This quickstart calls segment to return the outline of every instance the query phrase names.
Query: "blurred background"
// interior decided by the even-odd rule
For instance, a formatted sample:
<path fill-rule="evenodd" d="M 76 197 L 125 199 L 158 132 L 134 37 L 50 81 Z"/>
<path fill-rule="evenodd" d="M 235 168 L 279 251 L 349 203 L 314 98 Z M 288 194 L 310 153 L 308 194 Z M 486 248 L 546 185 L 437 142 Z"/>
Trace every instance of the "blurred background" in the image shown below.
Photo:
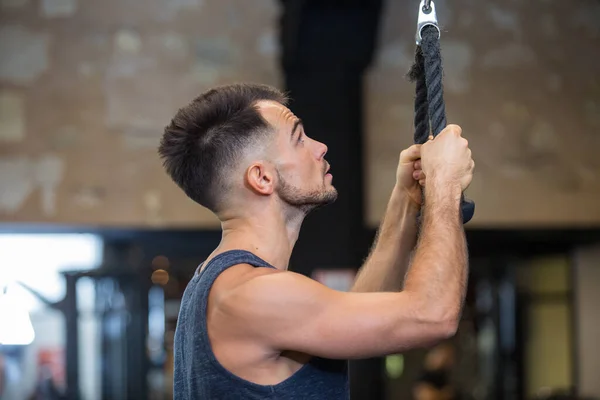
<path fill-rule="evenodd" d="M 309 135 L 329 145 L 328 157 L 340 196 L 338 202 L 306 219 L 290 268 L 342 291 L 347 289 L 368 251 L 393 186 L 399 152 L 412 143 L 414 85 L 405 78 L 413 59 L 418 6 L 417 0 L 0 0 L 0 398 L 4 400 L 39 399 L 170 399 L 172 391 L 172 345 L 181 295 L 193 272 L 221 239 L 218 220 L 183 195 L 163 172 L 156 150 L 162 130 L 177 109 L 213 85 L 242 81 L 263 82 L 290 92 L 293 111 L 304 120 Z M 476 202 L 475 218 L 467 225 L 471 262 L 469 294 L 458 336 L 438 347 L 350 363 L 352 399 L 600 399 L 600 312 L 600 156 L 600 0 L 548 0 L 436 0 L 445 70 L 444 84 L 448 121 L 462 125 L 478 167 L 467 196 Z"/>

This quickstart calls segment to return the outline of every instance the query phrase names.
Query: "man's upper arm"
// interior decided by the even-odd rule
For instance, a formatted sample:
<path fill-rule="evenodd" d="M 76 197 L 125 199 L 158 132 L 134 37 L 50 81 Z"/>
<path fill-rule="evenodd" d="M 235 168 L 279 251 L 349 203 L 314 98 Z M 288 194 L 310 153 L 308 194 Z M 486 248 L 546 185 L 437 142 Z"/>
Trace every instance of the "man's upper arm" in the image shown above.
<path fill-rule="evenodd" d="M 402 292 L 368 293 L 351 293 L 336 291 L 304 276 L 291 272 L 279 272 L 254 277 L 231 292 L 218 308 L 227 316 L 231 326 L 250 340 L 255 340 L 276 351 L 297 351 L 316 356 L 337 359 L 365 358 L 400 352 L 407 348 L 429 344 L 445 337 L 447 330 L 439 322 L 431 320 L 420 313 L 410 295 Z"/>

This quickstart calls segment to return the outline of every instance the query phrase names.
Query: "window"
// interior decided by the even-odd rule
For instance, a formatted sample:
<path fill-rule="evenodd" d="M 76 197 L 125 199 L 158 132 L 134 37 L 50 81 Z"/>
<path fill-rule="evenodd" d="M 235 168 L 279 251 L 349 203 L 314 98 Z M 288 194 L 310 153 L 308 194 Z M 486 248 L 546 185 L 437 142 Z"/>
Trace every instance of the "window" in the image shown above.
<path fill-rule="evenodd" d="M 61 271 L 72 270 L 93 269 L 100 264 L 102 257 L 102 241 L 100 237 L 88 234 L 0 234 L 0 345 L 24 345 L 32 343 L 34 339 L 35 325 L 31 321 L 31 315 L 42 312 L 47 306 L 26 288 L 30 288 L 51 302 L 61 301 L 65 293 L 65 286 Z"/>

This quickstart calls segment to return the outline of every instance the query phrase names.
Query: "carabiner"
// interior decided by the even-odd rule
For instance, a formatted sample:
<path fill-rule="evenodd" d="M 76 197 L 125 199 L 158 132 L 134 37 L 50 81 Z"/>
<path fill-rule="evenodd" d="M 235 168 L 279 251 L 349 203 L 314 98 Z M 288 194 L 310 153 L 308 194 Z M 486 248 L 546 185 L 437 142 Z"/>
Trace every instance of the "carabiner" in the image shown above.
<path fill-rule="evenodd" d="M 438 24 L 435 5 L 434 1 L 430 0 L 421 0 L 419 8 L 418 21 L 417 25 L 416 38 L 416 44 L 420 46 L 422 38 L 421 33 L 423 28 L 429 25 L 433 26 L 437 29 L 438 33 L 438 40 L 441 36 L 441 32 Z"/>

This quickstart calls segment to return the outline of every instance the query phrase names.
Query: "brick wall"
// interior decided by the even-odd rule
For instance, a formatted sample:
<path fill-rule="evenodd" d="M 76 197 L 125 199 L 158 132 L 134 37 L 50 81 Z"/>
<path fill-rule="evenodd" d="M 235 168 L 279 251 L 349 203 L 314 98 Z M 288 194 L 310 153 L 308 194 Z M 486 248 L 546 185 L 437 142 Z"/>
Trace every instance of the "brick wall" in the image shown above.
<path fill-rule="evenodd" d="M 178 107 L 214 84 L 251 80 L 280 86 L 277 34 L 278 0 L 189 0 L 106 0 L 101 2 L 74 0 L 0 0 L 0 221 L 123 226 L 185 226 L 218 227 L 217 221 L 209 212 L 191 202 L 166 178 L 155 152 L 162 129 Z M 600 221 L 600 157 L 595 156 L 600 146 L 600 57 L 592 50 L 600 48 L 600 4 L 593 0 L 583 0 L 574 4 L 559 1 L 527 2 L 502 1 L 488 2 L 438 0 L 438 14 L 444 30 L 442 39 L 448 121 L 461 124 L 473 150 L 478 170 L 468 195 L 477 201 L 477 215 L 470 226 L 585 224 Z M 412 60 L 417 9 L 402 2 L 387 1 L 377 59 L 366 80 L 367 221 L 374 227 L 383 213 L 393 181 L 399 151 L 412 141 L 413 86 L 403 78 Z"/>

